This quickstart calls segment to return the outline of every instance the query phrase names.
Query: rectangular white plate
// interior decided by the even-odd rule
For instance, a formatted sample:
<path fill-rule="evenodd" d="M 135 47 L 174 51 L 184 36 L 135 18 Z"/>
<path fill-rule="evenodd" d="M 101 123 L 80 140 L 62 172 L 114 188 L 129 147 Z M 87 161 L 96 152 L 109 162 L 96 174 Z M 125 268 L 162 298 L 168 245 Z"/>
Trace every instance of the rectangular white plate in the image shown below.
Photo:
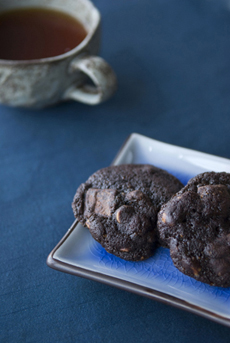
<path fill-rule="evenodd" d="M 168 249 L 158 248 L 154 256 L 144 262 L 131 262 L 123 260 L 106 252 L 91 236 L 88 230 L 75 221 L 62 239 L 49 255 L 47 259 L 48 266 L 57 270 L 108 284 L 179 307 L 226 325 L 230 327 L 230 289 L 213 287 L 197 281 L 179 272 L 174 266 L 170 257 Z M 176 176 L 184 185 L 192 177 L 205 171 L 214 171 L 218 172 L 225 171 L 230 173 L 230 160 L 179 147 L 174 146 L 160 142 L 138 134 L 132 133 L 123 145 L 113 163 L 114 165 L 132 163 L 148 163 L 164 169 Z"/>

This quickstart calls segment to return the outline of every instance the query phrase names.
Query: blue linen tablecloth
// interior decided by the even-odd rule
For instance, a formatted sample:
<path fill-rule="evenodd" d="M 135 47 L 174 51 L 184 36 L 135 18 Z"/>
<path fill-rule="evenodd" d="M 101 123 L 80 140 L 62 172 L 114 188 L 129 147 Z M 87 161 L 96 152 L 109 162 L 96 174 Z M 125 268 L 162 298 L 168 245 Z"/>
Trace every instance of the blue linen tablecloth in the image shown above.
<path fill-rule="evenodd" d="M 66 232 L 74 220 L 71 204 L 76 188 L 98 169 L 109 165 L 126 138 L 133 131 L 164 142 L 198 150 L 230 159 L 230 1 L 212 0 L 118 0 L 114 1 L 94 0 L 102 16 L 102 44 L 100 54 L 113 66 L 118 78 L 119 86 L 116 95 L 104 104 L 93 107 L 73 102 L 64 103 L 54 107 L 38 111 L 0 107 L 0 208 L 1 212 L 0 267 L 0 342 L 154 342 L 158 343 L 210 342 L 229 342 L 230 328 L 226 327 L 185 311 L 109 286 L 89 280 L 55 271 L 46 266 L 46 257 Z"/>

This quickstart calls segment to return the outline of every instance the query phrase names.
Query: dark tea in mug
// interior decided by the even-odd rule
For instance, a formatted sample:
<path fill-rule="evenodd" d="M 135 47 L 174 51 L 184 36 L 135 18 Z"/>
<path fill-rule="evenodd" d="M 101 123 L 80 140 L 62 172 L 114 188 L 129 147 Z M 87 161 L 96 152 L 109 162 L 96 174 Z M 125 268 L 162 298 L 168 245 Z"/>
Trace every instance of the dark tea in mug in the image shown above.
<path fill-rule="evenodd" d="M 87 34 L 86 30 L 82 24 L 73 17 L 57 10 L 37 8 L 28 8 L 24 9 L 17 9 L 0 14 L 0 59 L 11 60 L 28 60 L 45 58 L 60 55 L 73 49 L 83 41 Z"/>

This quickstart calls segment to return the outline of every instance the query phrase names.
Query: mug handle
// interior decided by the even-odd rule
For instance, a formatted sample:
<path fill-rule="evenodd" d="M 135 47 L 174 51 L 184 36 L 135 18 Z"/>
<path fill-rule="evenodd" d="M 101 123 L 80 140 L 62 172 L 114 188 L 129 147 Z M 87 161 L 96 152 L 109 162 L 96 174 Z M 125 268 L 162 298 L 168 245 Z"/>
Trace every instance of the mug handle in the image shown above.
<path fill-rule="evenodd" d="M 76 71 L 80 71 L 87 75 L 90 78 L 94 85 L 85 84 L 77 86 L 73 85 L 64 92 L 63 99 L 66 100 L 75 100 L 87 104 L 91 105 L 95 105 L 100 103 L 106 100 L 116 91 L 117 87 L 117 80 L 116 76 L 114 72 L 110 66 L 105 60 L 100 57 L 96 56 L 85 56 L 87 57 L 80 58 L 78 57 L 72 60 L 69 67 L 69 72 L 71 73 Z"/>

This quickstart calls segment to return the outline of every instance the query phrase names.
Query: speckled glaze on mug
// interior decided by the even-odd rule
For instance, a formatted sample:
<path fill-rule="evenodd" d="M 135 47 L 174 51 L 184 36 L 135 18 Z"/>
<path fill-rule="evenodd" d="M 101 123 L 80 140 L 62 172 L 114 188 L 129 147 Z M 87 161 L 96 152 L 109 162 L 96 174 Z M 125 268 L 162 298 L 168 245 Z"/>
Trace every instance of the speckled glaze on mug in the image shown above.
<path fill-rule="evenodd" d="M 80 21 L 86 29 L 88 33 L 85 39 L 75 48 L 64 54 L 53 57 L 34 60 L 14 61 L 0 59 L 0 103 L 10 106 L 33 108 L 41 108 L 52 105 L 62 101 L 71 100 L 75 100 L 86 104 L 93 105 L 98 104 L 106 100 L 116 91 L 117 83 L 115 73 L 107 62 L 97 55 L 100 47 L 100 24 L 101 20 L 99 12 L 89 0 L 10 0 L 6 1 L 0 0 L 0 12 L 8 10 L 20 8 L 47 8 L 61 11 L 74 17 Z M 87 83 L 88 78 L 92 80 L 92 84 Z"/>

